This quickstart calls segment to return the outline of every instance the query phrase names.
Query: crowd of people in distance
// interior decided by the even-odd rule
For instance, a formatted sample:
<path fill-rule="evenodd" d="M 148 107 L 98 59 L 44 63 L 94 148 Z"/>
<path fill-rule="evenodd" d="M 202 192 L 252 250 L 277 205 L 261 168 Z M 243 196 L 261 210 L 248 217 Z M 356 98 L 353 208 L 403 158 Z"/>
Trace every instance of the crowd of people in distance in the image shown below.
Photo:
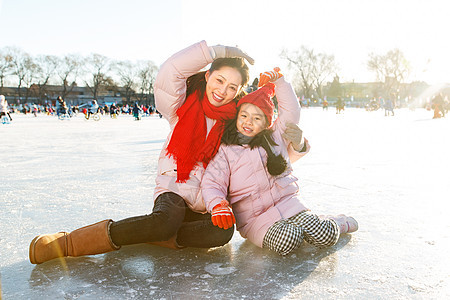
<path fill-rule="evenodd" d="M 414 99 L 398 101 L 395 96 L 385 98 L 381 97 L 374 97 L 369 100 L 364 102 L 364 105 L 358 102 L 353 103 L 351 100 L 343 100 L 342 97 L 338 97 L 329 101 L 326 97 L 323 99 L 314 100 L 299 98 L 300 107 L 307 108 L 317 106 L 321 106 L 323 111 L 328 111 L 328 107 L 335 107 L 336 111 L 336 114 L 342 114 L 344 111 L 346 106 L 357 108 L 363 108 L 367 111 L 371 112 L 374 111 L 383 110 L 385 116 L 395 116 L 394 109 L 409 108 L 409 110 L 415 110 L 417 104 Z M 421 107 L 433 112 L 433 119 L 445 117 L 450 108 L 450 104 L 449 97 L 440 91 L 439 93 L 421 102 L 422 103 Z"/>
<path fill-rule="evenodd" d="M 77 115 L 82 112 L 87 120 L 94 116 L 99 116 L 108 115 L 112 118 L 116 118 L 120 115 L 132 115 L 135 121 L 141 120 L 142 117 L 146 117 L 155 114 L 161 118 L 162 116 L 153 105 L 143 104 L 136 102 L 132 105 L 127 104 L 107 103 L 99 104 L 96 99 L 80 105 L 68 105 L 66 101 L 60 96 L 54 101 L 48 101 L 44 104 L 25 103 L 21 104 L 8 104 L 4 95 L 0 95 L 0 116 L 7 116 L 11 122 L 12 118 L 11 114 L 32 114 L 36 117 L 40 114 L 70 118 Z M 362 107 L 367 111 L 373 111 L 384 110 L 384 116 L 395 116 L 394 110 L 402 107 L 394 97 L 380 98 L 373 97 L 362 106 L 356 105 L 356 106 L 340 97 L 328 101 L 326 98 L 313 101 L 299 97 L 297 98 L 301 107 L 306 108 L 313 106 L 321 106 L 323 111 L 327 111 L 330 106 L 336 107 L 336 114 L 343 114 L 346 106 L 355 106 L 357 109 Z M 433 119 L 441 118 L 445 116 L 450 108 L 450 102 L 447 95 L 440 92 L 425 102 L 424 108 L 433 112 Z M 245 92 L 250 93 L 257 90 L 258 80 L 256 77 L 252 84 L 247 86 Z M 412 109 L 412 102 L 410 108 Z"/>
<path fill-rule="evenodd" d="M 66 116 L 69 118 L 76 116 L 81 112 L 88 119 L 93 115 L 110 115 L 111 118 L 117 118 L 118 115 L 132 115 L 135 120 L 141 120 L 142 117 L 146 117 L 155 114 L 161 118 L 162 116 L 153 105 L 138 104 L 136 101 L 133 106 L 126 104 L 119 105 L 115 103 L 110 104 L 106 103 L 99 105 L 97 100 L 93 99 L 87 103 L 80 105 L 68 105 L 66 101 L 60 96 L 54 101 L 49 101 L 44 104 L 26 103 L 20 104 L 12 104 L 7 101 L 4 95 L 0 95 L 0 110 L 1 116 L 7 116 L 12 121 L 12 114 L 33 114 L 36 118 L 38 115 L 57 116 L 57 117 Z"/>

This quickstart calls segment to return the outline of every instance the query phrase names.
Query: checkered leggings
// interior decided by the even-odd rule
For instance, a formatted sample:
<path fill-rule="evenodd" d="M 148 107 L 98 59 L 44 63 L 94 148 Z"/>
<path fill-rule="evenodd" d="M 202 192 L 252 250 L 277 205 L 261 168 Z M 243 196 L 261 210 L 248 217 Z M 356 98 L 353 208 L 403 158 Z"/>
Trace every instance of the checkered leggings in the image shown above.
<path fill-rule="evenodd" d="M 303 240 L 315 246 L 320 247 L 332 246 L 338 241 L 340 232 L 338 227 L 335 221 L 328 219 L 320 219 L 317 215 L 313 214 L 308 211 L 304 211 L 292 217 L 278 221 L 270 227 L 264 237 L 263 244 L 263 248 L 268 248 L 276 252 L 281 255 L 286 255 L 300 246 Z"/>

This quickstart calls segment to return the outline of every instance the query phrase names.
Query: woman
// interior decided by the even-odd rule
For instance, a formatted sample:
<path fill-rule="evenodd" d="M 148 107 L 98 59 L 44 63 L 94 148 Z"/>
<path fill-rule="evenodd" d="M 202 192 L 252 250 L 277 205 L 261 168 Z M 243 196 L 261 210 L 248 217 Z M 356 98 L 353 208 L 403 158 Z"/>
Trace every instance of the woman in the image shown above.
<path fill-rule="evenodd" d="M 35 237 L 30 244 L 29 255 L 31 263 L 38 264 L 58 257 L 87 255 L 103 253 L 119 249 L 123 245 L 142 243 L 153 243 L 172 248 L 187 247 L 198 247 L 207 248 L 224 245 L 232 238 L 234 228 L 224 230 L 212 225 L 210 214 L 204 214 L 206 210 L 200 192 L 200 182 L 207 164 L 216 153 L 219 146 L 225 120 L 234 118 L 236 111 L 236 102 L 243 94 L 243 86 L 247 84 L 249 76 L 248 69 L 243 58 L 253 65 L 253 59 L 236 47 L 216 46 L 208 47 L 204 40 L 176 53 L 162 65 L 155 81 L 155 98 L 157 109 L 170 123 L 171 131 L 161 152 L 159 159 L 154 197 L 155 203 L 151 214 L 129 218 L 115 222 L 109 219 L 73 231 L 42 235 Z M 198 71 L 211 63 L 210 69 L 204 73 Z"/>

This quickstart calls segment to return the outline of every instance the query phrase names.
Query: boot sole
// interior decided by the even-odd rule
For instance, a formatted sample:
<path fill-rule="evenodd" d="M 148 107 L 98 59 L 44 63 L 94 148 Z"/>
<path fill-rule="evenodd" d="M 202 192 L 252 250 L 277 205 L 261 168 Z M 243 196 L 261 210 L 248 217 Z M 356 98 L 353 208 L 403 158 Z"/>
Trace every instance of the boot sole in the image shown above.
<path fill-rule="evenodd" d="M 38 263 L 35 258 L 35 245 L 37 241 L 42 235 L 38 235 L 31 241 L 29 251 L 29 258 L 31 263 L 34 264 L 38 264 Z"/>

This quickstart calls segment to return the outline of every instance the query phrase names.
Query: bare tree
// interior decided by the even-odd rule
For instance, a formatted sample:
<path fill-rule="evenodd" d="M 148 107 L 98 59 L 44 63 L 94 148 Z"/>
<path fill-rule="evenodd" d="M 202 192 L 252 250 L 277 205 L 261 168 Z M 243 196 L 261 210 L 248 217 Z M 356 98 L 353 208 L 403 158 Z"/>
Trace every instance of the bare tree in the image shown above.
<path fill-rule="evenodd" d="M 18 96 L 20 100 L 22 96 L 22 92 L 21 90 L 24 85 L 27 87 L 25 97 L 28 98 L 29 91 L 28 88 L 31 84 L 34 78 L 34 73 L 37 69 L 37 65 L 33 61 L 32 57 L 29 54 L 18 48 L 9 48 L 10 53 L 11 57 L 11 61 L 13 68 L 12 74 L 16 76 L 18 81 L 17 88 L 18 86 Z"/>
<path fill-rule="evenodd" d="M 3 94 L 4 83 L 4 79 L 9 75 L 12 73 L 12 67 L 13 69 L 12 60 L 12 56 L 9 54 L 7 49 L 0 51 L 0 94 Z"/>
<path fill-rule="evenodd" d="M 58 65 L 56 71 L 57 75 L 61 81 L 61 84 L 63 88 L 62 95 L 60 95 L 64 98 L 72 91 L 80 71 L 82 65 L 83 59 L 77 55 L 69 54 L 59 59 Z"/>
<path fill-rule="evenodd" d="M 139 94 L 138 99 L 141 101 L 145 101 L 150 105 L 151 96 L 153 93 L 153 85 L 158 69 L 156 65 L 151 61 L 142 61 L 138 62 L 139 68 L 138 75 L 139 81 L 138 86 Z"/>
<path fill-rule="evenodd" d="M 29 97 L 31 96 L 31 94 L 33 86 L 37 79 L 37 75 L 42 72 L 41 71 L 41 67 L 38 65 L 33 57 L 29 56 L 25 61 L 25 75 L 23 79 L 24 86 L 26 87 L 25 94 L 25 102 L 27 102 Z"/>
<path fill-rule="evenodd" d="M 117 73 L 119 77 L 119 81 L 125 92 L 126 103 L 127 102 L 131 101 L 131 97 L 135 94 L 135 90 L 137 86 L 138 74 L 138 70 L 136 65 L 129 61 L 119 61 L 114 64 L 114 68 Z"/>
<path fill-rule="evenodd" d="M 319 53 L 312 57 L 313 71 L 312 77 L 314 78 L 314 84 L 315 90 L 319 98 L 323 98 L 322 88 L 325 81 L 329 79 L 335 72 L 337 68 L 335 62 L 333 55 L 328 55 L 323 53 Z"/>
<path fill-rule="evenodd" d="M 394 49 L 389 51 L 383 55 L 377 55 L 373 53 L 369 54 L 369 59 L 367 65 L 368 69 L 376 73 L 377 80 L 383 83 L 383 89 L 386 97 L 392 96 L 397 97 L 402 84 L 405 80 L 409 74 L 410 70 L 410 65 L 404 56 L 402 52 L 398 49 Z"/>
<path fill-rule="evenodd" d="M 92 93 L 94 99 L 98 99 L 99 92 L 107 86 L 112 84 L 113 82 L 112 78 L 107 75 L 107 73 L 109 70 L 109 59 L 105 56 L 98 54 L 92 54 L 87 60 L 87 67 L 86 65 L 88 75 L 92 79 L 84 81 L 86 85 Z"/>
<path fill-rule="evenodd" d="M 56 69 L 58 65 L 58 61 L 59 61 L 58 57 L 50 55 L 41 55 L 36 58 L 37 70 L 36 78 L 37 82 L 36 81 L 37 91 L 36 96 L 42 101 L 46 92 L 47 85 L 48 85 L 50 80 L 55 74 Z"/>
<path fill-rule="evenodd" d="M 289 62 L 289 66 L 295 70 L 300 79 L 300 85 L 304 95 L 308 98 L 311 98 L 316 91 L 318 98 L 322 98 L 322 86 L 325 80 L 329 79 L 335 72 L 337 68 L 335 62 L 334 56 L 323 53 L 315 53 L 313 49 L 302 46 L 300 50 L 288 52 L 285 48 L 280 55 L 281 58 L 285 59 Z"/>

